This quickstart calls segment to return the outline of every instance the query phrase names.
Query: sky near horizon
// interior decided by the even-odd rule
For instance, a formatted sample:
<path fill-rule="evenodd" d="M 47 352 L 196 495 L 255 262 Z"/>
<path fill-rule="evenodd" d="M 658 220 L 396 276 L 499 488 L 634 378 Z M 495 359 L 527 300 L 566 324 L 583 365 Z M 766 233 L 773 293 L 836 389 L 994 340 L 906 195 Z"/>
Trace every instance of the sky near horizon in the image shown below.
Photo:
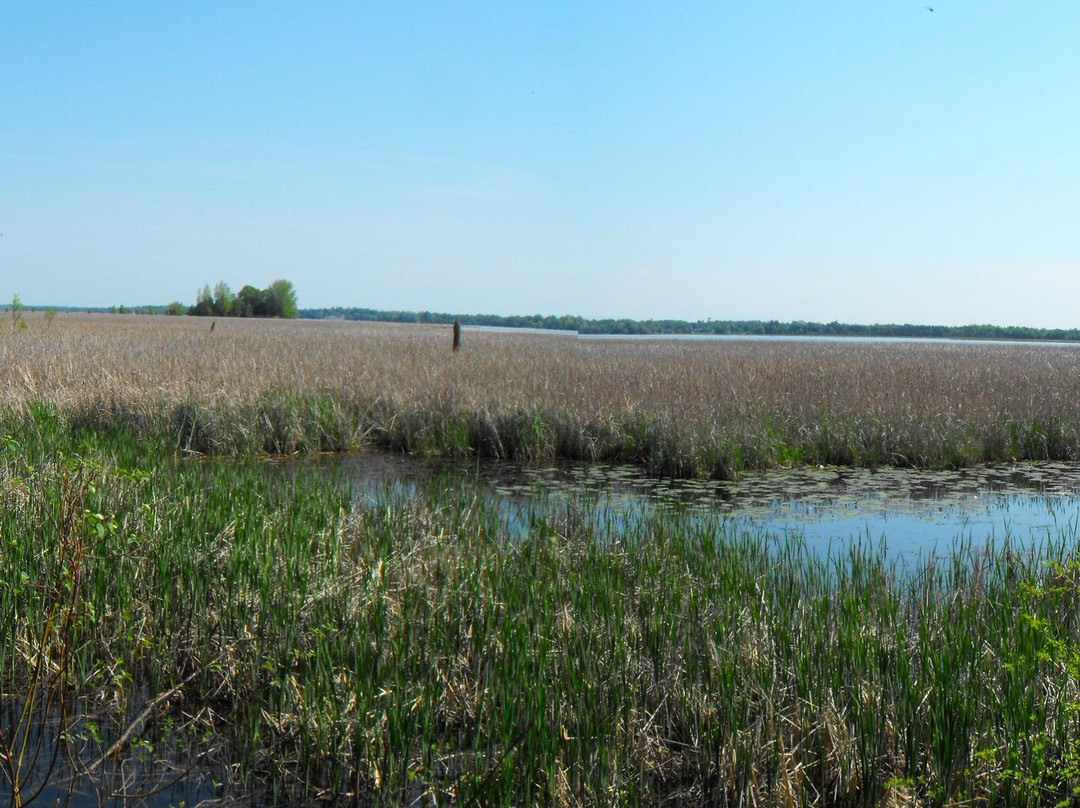
<path fill-rule="evenodd" d="M 991 0 L 838 0 L 831 2 L 366 2 L 194 2 L 182 3 L 88 2 L 4 3 L 0 17 L 0 302 L 17 293 L 26 305 L 191 304 L 203 283 L 265 286 L 278 277 L 294 281 L 301 307 L 346 306 L 469 313 L 580 315 L 606 317 L 1080 326 L 1080 40 L 1080 3 L 1007 3 Z"/>

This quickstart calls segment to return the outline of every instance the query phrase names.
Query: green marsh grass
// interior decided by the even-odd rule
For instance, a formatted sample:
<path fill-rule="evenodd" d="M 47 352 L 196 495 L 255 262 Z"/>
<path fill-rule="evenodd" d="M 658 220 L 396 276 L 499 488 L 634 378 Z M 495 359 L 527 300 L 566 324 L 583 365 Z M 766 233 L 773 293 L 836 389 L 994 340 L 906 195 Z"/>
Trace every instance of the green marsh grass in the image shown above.
<path fill-rule="evenodd" d="M 165 743 L 161 728 L 214 742 L 231 791 L 278 803 L 317 800 L 359 804 L 560 805 L 999 806 L 1070 804 L 1080 786 L 1080 565 L 1073 554 L 1076 535 L 1051 536 L 1036 552 L 963 544 L 900 569 L 870 546 L 855 545 L 823 557 L 798 542 L 730 531 L 723 523 L 671 512 L 613 524 L 590 519 L 588 502 L 534 519 L 526 536 L 507 537 L 491 504 L 464 483 L 353 502 L 348 481 L 316 470 L 247 459 L 180 460 L 131 428 L 73 434 L 55 412 L 8 415 L 0 435 L 0 590 L 0 689 L 7 705 L 45 704 L 85 750 L 79 765 Z M 0 783 L 34 785 L 46 773 L 16 769 L 22 726 L 2 709 Z M 150 704 L 155 720 L 138 720 Z"/>

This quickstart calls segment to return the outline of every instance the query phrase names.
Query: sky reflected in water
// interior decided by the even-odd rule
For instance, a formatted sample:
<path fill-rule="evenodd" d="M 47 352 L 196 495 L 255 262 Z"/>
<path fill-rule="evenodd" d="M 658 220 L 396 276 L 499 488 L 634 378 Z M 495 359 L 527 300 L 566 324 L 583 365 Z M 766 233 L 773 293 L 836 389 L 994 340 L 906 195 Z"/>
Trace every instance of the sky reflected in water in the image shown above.
<path fill-rule="evenodd" d="M 1076 534 L 1080 510 L 1080 464 L 1058 463 L 1002 465 L 958 470 L 932 471 L 885 468 L 881 469 L 809 468 L 746 474 L 735 482 L 653 479 L 635 467 L 604 464 L 572 464 L 553 467 L 525 467 L 499 463 L 451 464 L 390 455 L 356 454 L 335 459 L 351 475 L 358 496 L 372 500 L 389 485 L 408 495 L 419 482 L 439 478 L 470 480 L 495 497 L 511 531 L 528 524 L 529 514 L 541 510 L 556 511 L 585 501 L 610 523 L 660 509 L 680 509 L 726 519 L 733 527 L 759 530 L 779 536 L 800 535 L 815 549 L 838 548 L 851 541 L 886 542 L 890 552 L 920 554 L 947 547 L 960 537 L 975 542 L 1010 540 L 1016 547 Z"/>

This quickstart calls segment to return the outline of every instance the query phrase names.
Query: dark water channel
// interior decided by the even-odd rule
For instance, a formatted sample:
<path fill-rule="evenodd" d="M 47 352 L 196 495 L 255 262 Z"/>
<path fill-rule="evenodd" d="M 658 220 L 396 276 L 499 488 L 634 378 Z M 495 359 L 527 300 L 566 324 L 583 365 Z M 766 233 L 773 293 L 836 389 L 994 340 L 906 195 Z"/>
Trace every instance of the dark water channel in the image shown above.
<path fill-rule="evenodd" d="M 3 772 L 0 776 L 0 806 L 19 805 L 77 808 L 183 808 L 214 803 L 225 793 L 220 783 L 229 773 L 211 740 L 171 729 L 168 722 L 149 716 L 127 717 L 119 722 L 107 715 L 92 715 L 76 709 L 70 714 L 62 713 L 58 701 L 43 693 L 28 700 L 9 696 L 0 698 L 0 723 L 5 751 L 11 750 L 11 758 L 2 761 Z"/>
<path fill-rule="evenodd" d="M 371 501 L 388 491 L 407 496 L 421 486 L 436 484 L 475 485 L 480 494 L 492 498 L 506 527 L 513 533 L 523 533 L 537 514 L 562 512 L 585 505 L 600 521 L 616 526 L 656 511 L 679 509 L 718 519 L 726 528 L 751 530 L 779 537 L 799 535 L 815 550 L 837 549 L 852 541 L 885 542 L 889 553 L 922 554 L 944 551 L 961 538 L 974 543 L 1009 540 L 1017 548 L 1052 539 L 1075 539 L 1080 513 L 1080 464 L 1056 463 L 1003 465 L 948 471 L 812 468 L 746 474 L 735 482 L 654 479 L 635 467 L 600 464 L 573 464 L 539 468 L 496 463 L 456 464 L 389 455 L 363 453 L 320 459 L 350 476 L 356 496 Z"/>

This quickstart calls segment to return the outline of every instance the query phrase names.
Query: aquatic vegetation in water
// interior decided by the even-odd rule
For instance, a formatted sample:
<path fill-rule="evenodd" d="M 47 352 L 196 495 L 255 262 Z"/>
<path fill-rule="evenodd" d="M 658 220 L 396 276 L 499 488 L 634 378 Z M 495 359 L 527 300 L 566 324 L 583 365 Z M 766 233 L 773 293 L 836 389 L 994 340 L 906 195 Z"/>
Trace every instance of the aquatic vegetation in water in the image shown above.
<path fill-rule="evenodd" d="M 28 737 L 22 704 L 57 705 L 62 684 L 70 710 L 40 718 L 98 756 L 126 732 L 129 756 L 147 744 L 167 751 L 167 726 L 216 740 L 207 760 L 222 763 L 222 793 L 278 803 L 314 798 L 393 806 L 419 799 L 490 805 L 706 803 L 816 806 L 902 804 L 1058 805 L 1079 788 L 1076 706 L 1080 701 L 1080 567 L 1070 546 L 1053 538 L 1033 549 L 963 544 L 901 572 L 881 550 L 856 544 L 823 557 L 800 543 L 731 528 L 673 510 L 618 524 L 588 518 L 588 501 L 536 515 L 526 536 L 507 537 L 491 505 L 463 480 L 354 502 L 348 480 L 311 467 L 273 466 L 254 460 L 180 461 L 131 429 L 77 438 L 39 412 L 36 431 L 0 430 L 0 572 L 0 639 L 7 789 L 21 737 Z M 52 634 L 70 614 L 68 640 Z M 153 720 L 135 720 L 150 705 Z"/>

